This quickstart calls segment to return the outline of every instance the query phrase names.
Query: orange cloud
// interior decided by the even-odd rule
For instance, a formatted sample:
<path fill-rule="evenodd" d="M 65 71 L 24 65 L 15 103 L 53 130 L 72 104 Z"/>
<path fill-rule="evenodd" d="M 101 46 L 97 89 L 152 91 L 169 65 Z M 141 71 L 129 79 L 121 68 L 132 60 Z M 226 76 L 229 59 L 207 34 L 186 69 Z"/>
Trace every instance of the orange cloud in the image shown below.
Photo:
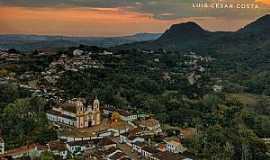
<path fill-rule="evenodd" d="M 220 18 L 218 19 L 214 18 L 200 17 L 181 18 L 172 20 L 161 20 L 153 18 L 153 14 L 142 13 L 124 10 L 120 8 L 89 8 L 85 7 L 75 8 L 37 8 L 15 7 L 0 7 L 0 34 L 35 34 L 58 35 L 87 36 L 109 36 L 128 35 L 140 32 L 162 32 L 168 28 L 171 24 L 189 21 L 195 21 L 199 23 L 204 27 L 211 30 L 234 30 L 238 29 L 248 22 L 246 19 L 241 20 L 235 19 L 234 23 L 227 23 L 227 19 Z"/>
<path fill-rule="evenodd" d="M 270 5 L 270 0 L 256 0 L 257 3 L 261 3 L 265 4 Z"/>
<path fill-rule="evenodd" d="M 127 11 L 117 8 L 65 8 L 61 9 L 53 8 L 34 8 L 12 7 L 0 7 L 0 34 L 8 33 L 23 34 L 41 34 L 72 35 L 89 36 L 87 35 L 96 36 L 111 36 L 127 34 L 131 34 L 137 32 L 158 32 L 163 31 L 164 28 L 174 21 L 164 21 L 153 19 L 151 14 L 144 14 L 135 12 Z"/>

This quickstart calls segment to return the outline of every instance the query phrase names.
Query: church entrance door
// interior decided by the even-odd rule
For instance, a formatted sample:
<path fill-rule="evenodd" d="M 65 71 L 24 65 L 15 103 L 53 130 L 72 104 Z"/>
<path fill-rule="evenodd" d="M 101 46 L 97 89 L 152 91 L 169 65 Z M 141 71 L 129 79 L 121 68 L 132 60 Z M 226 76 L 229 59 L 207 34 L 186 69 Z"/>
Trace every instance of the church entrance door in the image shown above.
<path fill-rule="evenodd" d="M 92 122 L 90 121 L 88 121 L 88 127 L 92 127 Z"/>

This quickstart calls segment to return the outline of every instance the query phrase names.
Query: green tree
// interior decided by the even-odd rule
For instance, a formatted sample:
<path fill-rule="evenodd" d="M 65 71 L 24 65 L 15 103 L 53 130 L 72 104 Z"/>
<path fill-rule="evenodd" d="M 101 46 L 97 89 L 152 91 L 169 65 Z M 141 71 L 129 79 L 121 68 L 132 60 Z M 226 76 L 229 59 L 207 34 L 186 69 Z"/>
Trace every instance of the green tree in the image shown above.
<path fill-rule="evenodd" d="M 40 160 L 55 160 L 53 153 L 46 151 L 42 153 L 40 157 Z"/>

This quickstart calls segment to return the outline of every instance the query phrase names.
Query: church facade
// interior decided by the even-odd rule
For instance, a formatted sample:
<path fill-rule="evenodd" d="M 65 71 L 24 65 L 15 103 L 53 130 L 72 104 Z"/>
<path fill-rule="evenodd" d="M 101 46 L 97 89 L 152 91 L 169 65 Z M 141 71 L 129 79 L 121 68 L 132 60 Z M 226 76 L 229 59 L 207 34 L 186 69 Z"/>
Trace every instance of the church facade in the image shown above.
<path fill-rule="evenodd" d="M 46 113 L 47 117 L 49 121 L 75 127 L 78 128 L 85 128 L 98 125 L 101 123 L 100 103 L 98 99 L 96 97 L 95 100 L 91 103 L 87 104 L 84 99 L 80 98 L 76 98 L 54 107 Z"/>

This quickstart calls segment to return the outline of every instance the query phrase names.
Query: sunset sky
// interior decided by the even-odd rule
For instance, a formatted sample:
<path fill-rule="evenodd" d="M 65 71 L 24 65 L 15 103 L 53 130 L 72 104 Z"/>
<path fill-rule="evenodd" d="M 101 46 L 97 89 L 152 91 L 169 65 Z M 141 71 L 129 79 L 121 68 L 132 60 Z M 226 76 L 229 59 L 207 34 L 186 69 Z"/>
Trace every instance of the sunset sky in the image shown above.
<path fill-rule="evenodd" d="M 224 3 L 230 1 L 234 3 L 257 3 L 260 9 L 223 9 L 201 8 L 192 8 L 192 3 L 201 1 L 199 0 L 0 0 L 0 34 L 31 34 L 54 35 L 85 36 L 111 36 L 128 35 L 140 32 L 164 32 L 171 24 L 189 21 L 193 21 L 197 22 L 206 29 L 213 31 L 221 30 L 225 31 L 230 30 L 236 30 L 248 23 L 265 14 L 270 13 L 270 0 L 220 0 Z"/>

